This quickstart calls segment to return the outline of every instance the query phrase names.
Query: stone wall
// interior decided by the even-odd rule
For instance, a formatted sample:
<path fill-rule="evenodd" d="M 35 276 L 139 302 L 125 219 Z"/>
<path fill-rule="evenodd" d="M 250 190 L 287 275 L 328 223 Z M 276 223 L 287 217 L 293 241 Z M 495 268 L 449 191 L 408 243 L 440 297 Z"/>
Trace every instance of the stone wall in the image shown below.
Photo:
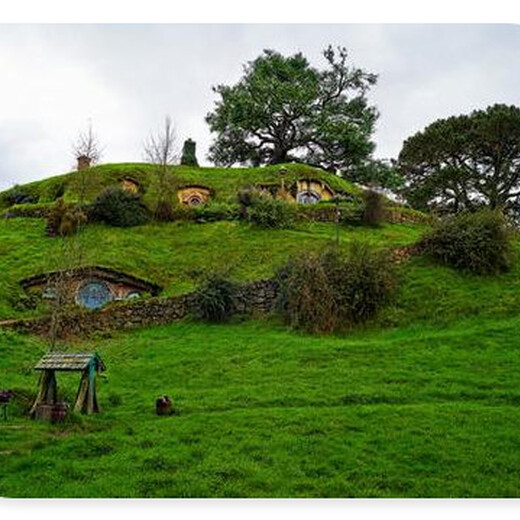
<path fill-rule="evenodd" d="M 100 332 L 138 328 L 143 326 L 168 324 L 180 320 L 195 311 L 195 296 L 193 292 L 182 296 L 164 298 L 156 297 L 142 300 L 131 303 L 117 303 L 110 305 L 99 311 L 75 310 L 67 313 L 60 317 L 57 336 L 62 338 L 85 336 L 93 332 Z M 240 314 L 258 315 L 270 312 L 274 307 L 277 295 L 277 284 L 271 280 L 260 280 L 239 286 L 237 298 L 237 309 Z M 0 322 L 0 327 L 27 333 L 42 335 L 48 334 L 51 324 L 51 316 Z"/>

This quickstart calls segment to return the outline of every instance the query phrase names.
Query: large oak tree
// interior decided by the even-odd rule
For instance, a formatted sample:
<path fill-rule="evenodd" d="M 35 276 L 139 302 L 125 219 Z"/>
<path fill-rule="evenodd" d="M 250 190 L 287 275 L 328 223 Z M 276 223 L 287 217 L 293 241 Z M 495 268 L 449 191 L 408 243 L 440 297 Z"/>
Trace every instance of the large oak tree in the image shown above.
<path fill-rule="evenodd" d="M 398 158 L 399 168 L 406 182 L 405 195 L 411 204 L 420 209 L 436 207 L 446 211 L 457 212 L 466 209 L 472 210 L 480 206 L 486 206 L 495 209 L 501 208 L 519 214 L 518 197 L 520 193 L 520 108 L 496 103 L 484 110 L 476 110 L 468 115 L 462 115 L 438 120 L 406 140 Z"/>
<path fill-rule="evenodd" d="M 273 164 L 295 161 L 318 165 L 327 169 L 347 171 L 366 160 L 373 151 L 374 145 L 370 140 L 378 114 L 374 107 L 369 106 L 366 96 L 367 91 L 376 81 L 376 75 L 348 65 L 347 49 L 341 48 L 335 50 L 329 46 L 323 53 L 327 64 L 324 70 L 313 68 L 301 53 L 286 57 L 272 50 L 266 50 L 257 58 L 245 66 L 242 78 L 234 86 L 218 85 L 213 90 L 219 96 L 214 111 L 207 115 L 206 120 L 216 137 L 210 149 L 209 158 L 217 164 L 230 166 L 237 163 L 254 165 Z"/>

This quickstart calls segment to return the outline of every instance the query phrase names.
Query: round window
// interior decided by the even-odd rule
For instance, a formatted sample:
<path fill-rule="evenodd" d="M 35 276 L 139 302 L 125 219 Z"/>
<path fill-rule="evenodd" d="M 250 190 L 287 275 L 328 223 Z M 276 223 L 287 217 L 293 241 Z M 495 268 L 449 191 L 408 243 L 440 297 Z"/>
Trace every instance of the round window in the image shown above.
<path fill-rule="evenodd" d="M 97 309 L 102 307 L 108 303 L 112 298 L 111 292 L 107 284 L 103 281 L 99 281 L 90 281 L 84 284 L 79 290 L 77 296 L 77 300 L 78 304 L 88 309 Z"/>
<path fill-rule="evenodd" d="M 312 190 L 308 190 L 300 192 L 297 195 L 297 199 L 298 203 L 303 204 L 314 204 L 318 203 L 321 199 L 321 196 L 316 192 Z"/>
<path fill-rule="evenodd" d="M 202 198 L 198 195 L 192 195 L 186 200 L 186 204 L 193 206 L 201 205 L 202 203 Z"/>

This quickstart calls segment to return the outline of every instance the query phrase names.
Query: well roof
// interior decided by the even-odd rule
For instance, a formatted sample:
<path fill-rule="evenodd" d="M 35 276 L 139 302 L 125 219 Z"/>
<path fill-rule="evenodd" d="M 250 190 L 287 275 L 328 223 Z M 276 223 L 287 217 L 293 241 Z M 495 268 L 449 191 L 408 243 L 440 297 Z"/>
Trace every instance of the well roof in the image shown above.
<path fill-rule="evenodd" d="M 87 369 L 92 362 L 96 363 L 96 368 L 101 371 L 105 371 L 105 365 L 97 353 L 81 353 L 59 352 L 50 352 L 42 357 L 35 367 L 36 370 L 52 370 L 75 371 L 81 371 Z"/>

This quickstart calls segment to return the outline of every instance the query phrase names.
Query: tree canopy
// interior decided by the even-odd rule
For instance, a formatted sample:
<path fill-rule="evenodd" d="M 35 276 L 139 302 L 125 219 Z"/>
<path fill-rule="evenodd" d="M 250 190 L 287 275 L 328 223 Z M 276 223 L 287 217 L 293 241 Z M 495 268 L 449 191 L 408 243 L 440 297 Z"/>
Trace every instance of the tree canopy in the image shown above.
<path fill-rule="evenodd" d="M 420 209 L 436 208 L 453 212 L 485 206 L 495 209 L 500 208 L 518 214 L 520 207 L 517 199 L 520 192 L 520 108 L 496 103 L 484 110 L 476 110 L 468 115 L 462 115 L 438 120 L 406 140 L 399 155 L 398 164 L 406 184 L 405 195 L 411 205 Z"/>
<path fill-rule="evenodd" d="M 369 105 L 366 96 L 368 89 L 376 82 L 377 76 L 347 64 L 348 54 L 345 48 L 333 49 L 330 45 L 323 53 L 327 64 L 324 70 L 313 68 L 301 53 L 286 57 L 272 50 L 266 50 L 256 59 L 245 66 L 242 78 L 234 86 L 218 85 L 212 89 L 219 96 L 214 111 L 207 115 L 206 120 L 216 137 L 210 149 L 209 158 L 217 164 L 230 166 L 237 163 L 254 165 L 275 164 L 286 162 L 303 162 L 336 171 L 346 171 L 362 163 L 373 151 L 374 145 L 370 140 L 378 114 L 375 108 Z"/>

